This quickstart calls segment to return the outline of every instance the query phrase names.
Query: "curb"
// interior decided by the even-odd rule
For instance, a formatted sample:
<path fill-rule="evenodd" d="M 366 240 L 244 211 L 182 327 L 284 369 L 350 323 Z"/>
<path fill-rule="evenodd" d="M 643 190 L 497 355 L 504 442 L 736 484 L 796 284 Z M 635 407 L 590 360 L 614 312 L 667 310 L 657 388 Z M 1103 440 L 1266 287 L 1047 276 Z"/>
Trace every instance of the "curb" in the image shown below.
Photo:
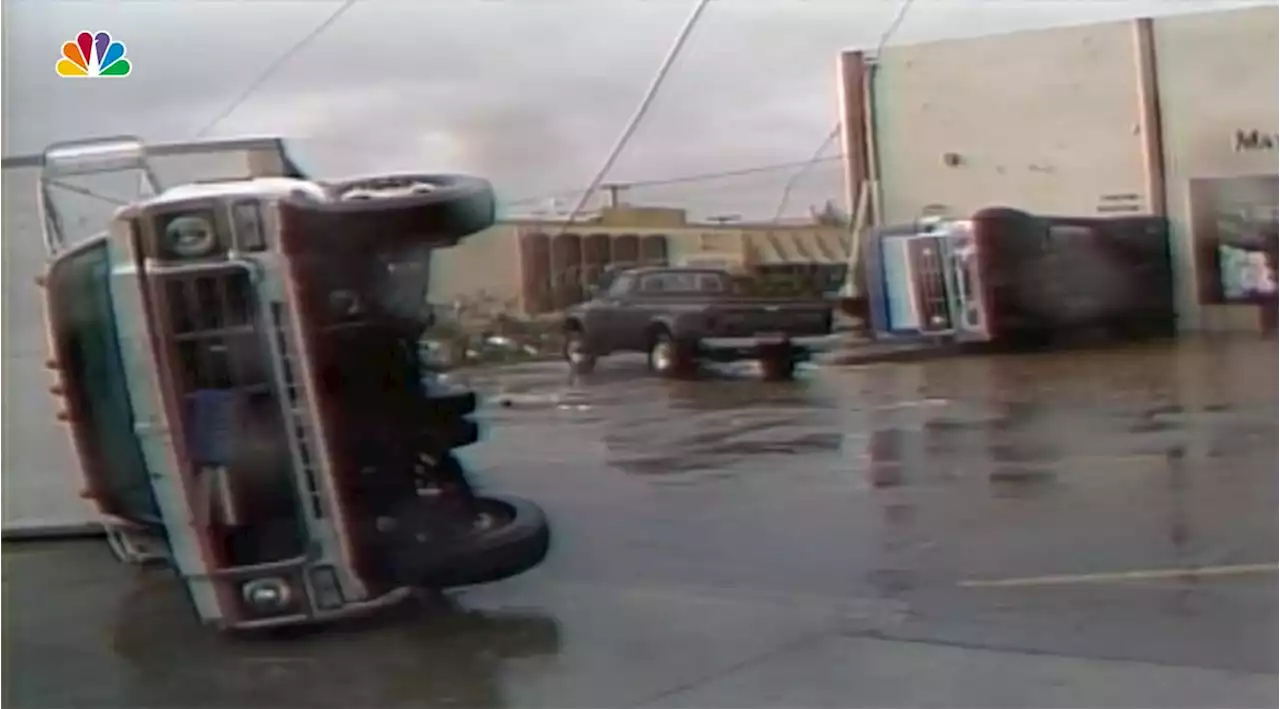
<path fill-rule="evenodd" d="M 824 353 L 820 358 L 815 358 L 815 363 L 825 366 L 845 366 L 917 361 L 936 359 L 965 354 L 970 350 L 962 345 L 954 343 L 910 342 L 888 342 L 872 340 L 862 340 L 848 343 L 844 346 Z"/>
<path fill-rule="evenodd" d="M 34 525 L 0 529 L 0 542 L 9 543 L 103 539 L 106 535 L 105 530 L 101 523 L 69 523 L 65 524 Z"/>

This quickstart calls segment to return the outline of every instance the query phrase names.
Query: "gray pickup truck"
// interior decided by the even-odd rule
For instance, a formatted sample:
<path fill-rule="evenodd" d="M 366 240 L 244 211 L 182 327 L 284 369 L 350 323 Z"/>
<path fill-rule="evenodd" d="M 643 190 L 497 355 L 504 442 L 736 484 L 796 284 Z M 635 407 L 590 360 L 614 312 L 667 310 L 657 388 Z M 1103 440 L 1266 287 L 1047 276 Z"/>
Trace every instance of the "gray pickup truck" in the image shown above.
<path fill-rule="evenodd" d="M 617 352 L 647 353 L 649 369 L 666 377 L 680 377 L 694 373 L 701 361 L 759 360 L 766 379 L 789 379 L 797 362 L 807 359 L 813 351 L 829 342 L 833 321 L 833 307 L 822 301 L 752 297 L 744 295 L 735 279 L 727 271 L 703 268 L 643 267 L 605 273 L 591 300 L 569 308 L 564 315 L 564 358 L 580 373 L 590 372 L 599 358 Z"/>

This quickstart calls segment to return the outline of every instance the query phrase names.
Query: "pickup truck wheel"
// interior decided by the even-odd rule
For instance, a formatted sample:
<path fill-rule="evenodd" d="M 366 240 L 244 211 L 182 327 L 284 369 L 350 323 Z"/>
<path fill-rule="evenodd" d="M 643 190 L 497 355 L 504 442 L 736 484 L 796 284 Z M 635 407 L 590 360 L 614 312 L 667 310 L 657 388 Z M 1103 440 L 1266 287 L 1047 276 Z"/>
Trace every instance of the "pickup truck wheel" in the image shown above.
<path fill-rule="evenodd" d="M 790 351 L 772 354 L 761 359 L 760 362 L 763 378 L 768 381 L 786 381 L 794 379 L 795 361 Z"/>
<path fill-rule="evenodd" d="M 694 347 L 687 343 L 678 342 L 667 331 L 663 330 L 656 333 L 651 341 L 648 353 L 648 365 L 650 370 L 664 377 L 673 378 L 687 376 L 696 370 L 697 363 L 693 353 Z"/>
<path fill-rule="evenodd" d="M 586 346 L 584 334 L 579 330 L 570 330 L 565 333 L 562 353 L 565 360 L 569 365 L 572 371 L 579 374 L 588 374 L 593 371 L 597 362 L 597 357 L 589 352 Z"/>

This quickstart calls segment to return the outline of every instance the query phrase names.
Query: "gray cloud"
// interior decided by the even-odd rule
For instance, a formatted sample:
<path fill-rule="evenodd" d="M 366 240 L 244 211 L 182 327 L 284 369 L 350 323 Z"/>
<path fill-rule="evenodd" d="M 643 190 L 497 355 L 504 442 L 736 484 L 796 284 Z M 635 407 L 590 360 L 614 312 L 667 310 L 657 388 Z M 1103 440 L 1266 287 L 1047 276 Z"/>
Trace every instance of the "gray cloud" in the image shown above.
<path fill-rule="evenodd" d="M 218 135 L 279 134 L 291 139 L 302 162 L 324 175 L 392 170 L 464 170 L 490 176 L 511 197 L 537 194 L 588 181 L 634 109 L 690 7 L 689 0 L 364 0 L 285 66 L 218 128 Z M 332 2 L 70 2 L 66 0 L 10 0 L 3 5 L 5 71 L 2 102 L 5 154 L 35 151 L 51 140 L 127 131 L 151 140 L 187 140 L 288 46 L 317 26 L 337 5 Z M 897 0 L 714 0 L 652 111 L 610 177 L 617 179 L 646 179 L 793 161 L 807 157 L 835 123 L 835 56 L 841 48 L 872 46 L 896 10 Z M 894 41 L 907 42 L 1223 5 L 1212 0 L 1030 0 L 1016 4 L 997 0 L 918 0 Z M 51 71 L 61 43 L 82 29 L 106 29 L 127 43 L 135 74 L 119 81 L 61 81 Z M 661 190 L 667 200 L 686 198 L 696 207 L 722 209 L 737 199 L 738 211 L 772 212 L 786 174 Z M 798 207 L 839 194 L 839 170 L 826 166 L 809 177 L 795 198 Z"/>

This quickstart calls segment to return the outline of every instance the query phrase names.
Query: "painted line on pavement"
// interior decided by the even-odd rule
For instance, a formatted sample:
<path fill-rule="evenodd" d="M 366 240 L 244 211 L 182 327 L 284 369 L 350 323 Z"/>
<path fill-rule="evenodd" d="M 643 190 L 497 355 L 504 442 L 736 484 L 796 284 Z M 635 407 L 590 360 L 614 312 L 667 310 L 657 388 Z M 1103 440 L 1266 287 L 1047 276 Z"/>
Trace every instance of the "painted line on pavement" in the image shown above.
<path fill-rule="evenodd" d="M 961 581 L 958 586 L 974 588 L 1009 587 L 1095 583 L 1140 580 L 1165 580 L 1223 576 L 1276 573 L 1280 568 L 1277 563 L 1264 563 L 1185 568 L 1179 569 L 1156 569 L 1080 574 L 1054 575 L 999 579 Z"/>

